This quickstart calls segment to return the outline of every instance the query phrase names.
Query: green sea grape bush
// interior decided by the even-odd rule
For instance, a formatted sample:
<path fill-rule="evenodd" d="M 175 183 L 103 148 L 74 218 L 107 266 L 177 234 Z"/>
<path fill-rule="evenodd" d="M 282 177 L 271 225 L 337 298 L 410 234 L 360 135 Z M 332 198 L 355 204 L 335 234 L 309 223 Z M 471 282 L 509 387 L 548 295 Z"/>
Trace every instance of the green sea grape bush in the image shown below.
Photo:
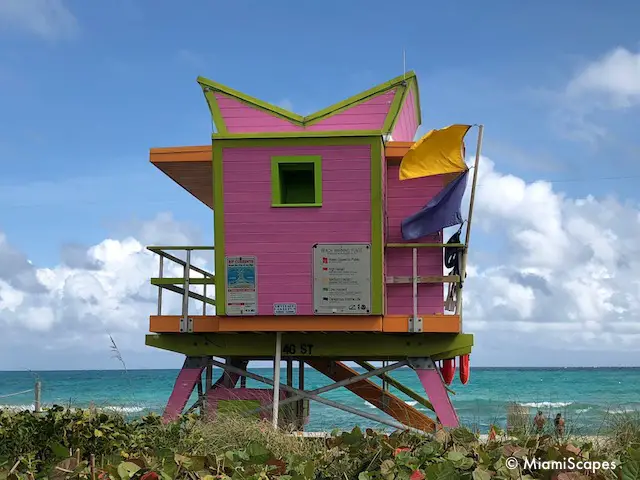
<path fill-rule="evenodd" d="M 195 415 L 187 415 L 165 426 L 156 414 L 129 421 L 117 415 L 85 410 L 73 410 L 54 407 L 39 415 L 31 412 L 12 413 L 0 412 L 0 480 L 67 480 L 261 480 L 338 480 L 478 480 L 543 479 L 550 480 L 611 479 L 640 480 L 640 429 L 626 428 L 623 438 L 625 445 L 616 442 L 619 437 L 613 431 L 607 448 L 595 447 L 591 443 L 561 441 L 549 435 L 509 438 L 500 434 L 496 440 L 483 442 L 472 432 L 464 428 L 438 432 L 433 435 L 421 435 L 405 431 L 387 435 L 370 429 L 335 432 L 328 438 L 300 438 L 273 430 L 268 423 L 239 417 L 218 417 L 215 422 L 205 423 Z M 616 462 L 619 466 L 615 471 L 577 472 L 526 471 L 524 458 L 535 458 L 544 461 L 567 459 Z M 507 460 L 510 456 L 521 460 L 519 468 L 509 470 Z"/>

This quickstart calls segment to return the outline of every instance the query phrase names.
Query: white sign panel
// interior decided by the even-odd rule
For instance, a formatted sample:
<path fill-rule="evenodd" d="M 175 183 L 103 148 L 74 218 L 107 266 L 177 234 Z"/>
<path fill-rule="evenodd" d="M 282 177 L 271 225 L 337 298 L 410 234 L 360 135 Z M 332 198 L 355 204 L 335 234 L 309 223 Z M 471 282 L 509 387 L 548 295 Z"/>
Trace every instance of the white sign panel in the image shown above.
<path fill-rule="evenodd" d="M 370 244 L 315 244 L 313 248 L 314 296 L 314 314 L 367 315 L 371 313 L 371 249 Z"/>
<path fill-rule="evenodd" d="M 273 303 L 273 315 L 297 315 L 297 303 Z"/>
<path fill-rule="evenodd" d="M 225 257 L 226 265 L 225 273 L 226 281 L 226 315 L 257 315 L 257 281 L 256 260 L 255 256 L 229 256 Z"/>

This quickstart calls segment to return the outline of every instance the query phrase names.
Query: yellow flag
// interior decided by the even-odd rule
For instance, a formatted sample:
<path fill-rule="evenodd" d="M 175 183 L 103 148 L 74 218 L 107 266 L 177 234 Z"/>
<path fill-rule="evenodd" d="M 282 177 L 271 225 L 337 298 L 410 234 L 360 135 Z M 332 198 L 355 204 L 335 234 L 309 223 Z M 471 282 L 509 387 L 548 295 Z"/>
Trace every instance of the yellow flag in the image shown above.
<path fill-rule="evenodd" d="M 403 158 L 399 170 L 399 179 L 403 180 L 450 173 L 458 173 L 467 169 L 464 159 L 464 138 L 471 126 L 455 124 L 438 130 L 432 130 L 414 144 Z"/>

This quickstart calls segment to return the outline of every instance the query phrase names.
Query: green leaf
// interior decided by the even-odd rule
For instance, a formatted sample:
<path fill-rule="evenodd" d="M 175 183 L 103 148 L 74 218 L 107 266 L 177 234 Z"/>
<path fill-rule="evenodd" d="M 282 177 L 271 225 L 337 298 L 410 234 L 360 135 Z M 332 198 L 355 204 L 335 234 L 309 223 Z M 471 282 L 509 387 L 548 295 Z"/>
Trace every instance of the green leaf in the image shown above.
<path fill-rule="evenodd" d="M 448 462 L 444 462 L 442 463 L 435 463 L 428 466 L 426 470 L 426 476 L 427 480 L 459 480 L 459 475 L 456 471 L 452 463 Z"/>
<path fill-rule="evenodd" d="M 122 480 L 128 480 L 136 473 L 140 470 L 140 466 L 136 465 L 135 463 L 129 462 L 121 462 L 117 468 L 117 472 L 119 476 Z"/>
<path fill-rule="evenodd" d="M 463 470 L 468 470 L 472 468 L 475 464 L 474 460 L 468 457 L 464 457 L 461 461 L 457 462 L 453 462 L 455 467 L 458 469 Z"/>
<path fill-rule="evenodd" d="M 421 446 L 415 451 L 415 455 L 422 460 L 428 460 L 433 458 L 438 452 L 440 448 L 440 444 L 436 442 L 430 442 Z"/>
<path fill-rule="evenodd" d="M 455 429 L 451 432 L 452 438 L 456 443 L 461 444 L 468 444 L 477 441 L 476 436 L 472 432 L 465 428 L 460 427 Z"/>
<path fill-rule="evenodd" d="M 627 447 L 627 454 L 631 460 L 640 461 L 640 449 L 636 449 L 631 447 Z"/>
<path fill-rule="evenodd" d="M 303 473 L 304 473 L 306 479 L 313 480 L 315 477 L 315 466 L 313 461 L 307 461 L 305 465 Z"/>
<path fill-rule="evenodd" d="M 621 480 L 640 480 L 640 462 L 636 460 L 628 460 L 622 464 L 621 473 Z"/>
<path fill-rule="evenodd" d="M 472 479 L 475 480 L 490 480 L 491 476 L 490 472 L 483 468 L 479 467 L 472 472 Z"/>
<path fill-rule="evenodd" d="M 262 445 L 256 442 L 251 442 L 247 447 L 246 451 L 252 464 L 261 464 L 265 462 L 269 459 L 271 455 L 269 451 Z"/>
<path fill-rule="evenodd" d="M 380 466 L 380 471 L 382 475 L 385 479 L 393 479 L 395 470 L 396 470 L 396 466 L 394 461 L 390 459 L 387 459 L 382 462 Z"/>
<path fill-rule="evenodd" d="M 51 449 L 53 454 L 57 459 L 61 459 L 66 458 L 69 456 L 69 449 L 63 446 L 62 444 L 58 443 L 54 443 L 50 445 L 50 449 Z"/>
<path fill-rule="evenodd" d="M 449 451 L 446 458 L 452 462 L 458 462 L 465 458 L 465 456 L 463 453 L 455 451 Z"/>
<path fill-rule="evenodd" d="M 204 470 L 205 466 L 206 458 L 201 456 L 186 456 L 175 454 L 175 461 L 186 469 L 191 472 L 198 472 L 196 471 Z"/>

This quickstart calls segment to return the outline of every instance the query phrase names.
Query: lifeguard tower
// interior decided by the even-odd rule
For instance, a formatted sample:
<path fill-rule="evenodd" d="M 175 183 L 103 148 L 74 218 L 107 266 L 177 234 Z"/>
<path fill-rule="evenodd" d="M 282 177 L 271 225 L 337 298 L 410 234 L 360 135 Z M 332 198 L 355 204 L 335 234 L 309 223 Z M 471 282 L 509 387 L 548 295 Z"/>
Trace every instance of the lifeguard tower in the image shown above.
<path fill-rule="evenodd" d="M 461 291 L 467 247 L 459 241 L 444 243 L 442 230 L 412 241 L 403 240 L 402 221 L 423 207 L 447 185 L 447 175 L 434 175 L 400 181 L 400 163 L 412 148 L 421 117 L 417 77 L 410 72 L 304 118 L 212 81 L 199 78 L 215 127 L 210 145 L 150 149 L 150 162 L 213 211 L 215 246 L 170 246 L 147 247 L 159 257 L 159 276 L 150 280 L 158 288 L 158 310 L 151 318 L 146 344 L 187 356 L 163 415 L 167 422 L 184 412 L 193 393 L 197 388 L 196 406 L 212 417 L 232 407 L 302 430 L 308 416 L 310 399 L 395 427 L 434 431 L 437 421 L 390 392 L 389 385 L 436 413 L 438 423 L 448 428 L 459 424 L 447 391 L 458 357 L 463 384 L 467 381 L 473 336 L 462 332 Z M 318 395 L 343 386 L 392 417 L 383 417 L 342 405 Z M 415 370 L 429 400 L 387 374 L 405 365 Z M 310 392 L 304 389 L 305 366 L 311 367 L 336 382 Z M 274 360 L 274 380 L 247 371 L 247 364 L 254 360 Z M 182 311 L 163 312 L 162 293 L 166 290 L 182 295 Z M 209 250 L 216 274 L 193 265 L 194 251 L 199 255 Z M 165 276 L 169 262 L 178 265 L 184 273 L 176 279 Z M 446 275 L 443 266 L 445 250 L 458 263 Z M 247 377 L 267 384 L 264 389 L 246 388 Z M 450 312 L 445 312 L 445 285 L 455 294 L 448 299 Z M 286 380 L 281 381 L 280 362 L 286 362 Z M 347 365 L 351 361 L 365 370 L 362 374 Z M 370 379 L 374 377 L 382 378 L 382 387 Z M 196 311 L 192 302 L 202 302 Z M 294 361 L 298 375 L 294 383 Z M 382 362 L 380 369 L 370 362 Z"/>

